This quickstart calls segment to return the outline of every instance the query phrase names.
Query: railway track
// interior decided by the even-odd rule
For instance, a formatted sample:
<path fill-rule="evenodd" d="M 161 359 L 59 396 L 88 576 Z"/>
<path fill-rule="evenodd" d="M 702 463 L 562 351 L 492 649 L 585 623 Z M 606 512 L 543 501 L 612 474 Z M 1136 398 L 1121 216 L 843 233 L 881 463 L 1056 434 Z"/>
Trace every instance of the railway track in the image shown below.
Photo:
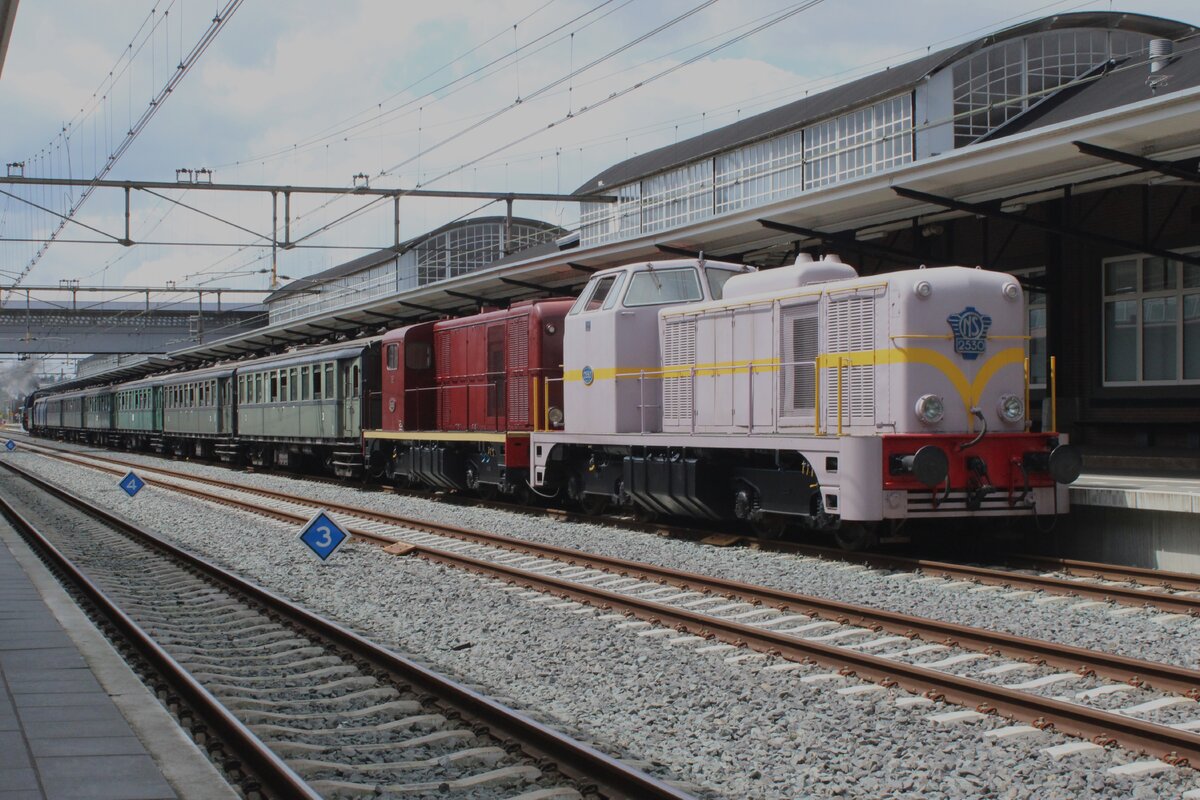
<path fill-rule="evenodd" d="M 978 713 L 998 712 L 1026 725 L 1009 726 L 1011 735 L 1046 726 L 1102 744 L 1115 743 L 1159 756 L 1165 764 L 1200 761 L 1200 712 L 1195 712 L 1199 671 L 904 615 L 557 547 L 329 503 L 323 507 L 340 515 L 353 534 L 398 552 L 481 573 L 521 588 L 603 608 L 640 635 L 667 637 L 670 644 L 697 643 L 703 651 L 726 652 L 744 646 L 761 653 L 780 655 L 794 662 L 815 662 L 832 667 L 831 680 L 853 675 L 872 681 L 876 689 L 897 686 L 916 694 L 897 702 L 916 705 L 943 698 Z M 307 521 L 315 503 L 281 493 L 236 486 L 224 481 L 174 474 L 158 468 L 142 468 L 143 478 L 163 488 L 293 523 Z M 1173 707 L 1191 716 L 1167 725 L 1140 718 Z M 81 457 L 53 454 L 57 458 L 114 472 L 122 471 Z M 1071 695 L 1046 697 L 1046 693 L 1074 683 Z M 1025 671 L 1045 672 L 1045 667 L 1062 668 L 1062 672 L 1028 678 Z M 1102 706 L 1115 700 L 1124 704 L 1115 712 Z M 756 657 L 742 649 L 730 658 Z"/>
<path fill-rule="evenodd" d="M 248 774 L 237 777 L 246 793 L 288 798 L 404 796 L 573 798 L 586 797 L 686 798 L 690 795 L 451 680 L 172 545 L 152 533 L 6 464 L 14 474 L 1 478 L 0 510 L 32 545 L 153 668 L 188 707 L 194 736 L 216 735 L 228 759 L 244 765 Z M 19 510 L 9 498 L 30 497 Z"/>
<path fill-rule="evenodd" d="M 1105 576 L 1037 574 L 1009 569 L 875 553 L 855 553 L 788 542 L 756 541 L 754 546 L 793 554 L 857 564 L 879 569 L 902 570 L 974 582 L 984 585 L 1036 590 L 1048 593 L 1157 609 L 1167 612 L 1200 616 L 1200 577 L 1113 565 L 1091 565 L 1106 570 Z M 85 454 L 32 444 L 31 450 L 48 454 L 67 453 L 69 457 L 83 458 L 124 468 L 152 469 L 160 475 L 219 487 L 249 491 L 264 497 L 286 498 L 286 493 L 239 486 L 236 482 L 196 476 L 166 467 L 148 467 L 143 464 L 89 452 Z M 347 504 L 329 503 L 327 507 L 340 513 L 380 519 L 402 525 L 421 525 L 424 521 L 393 515 L 383 514 Z M 680 535 L 686 538 L 709 536 L 709 532 L 633 523 L 631 527 L 653 530 L 662 535 Z M 1080 569 L 1087 563 L 1050 559 L 1041 562 L 1043 568 Z M 723 537 L 722 544 L 728 544 L 738 537 Z"/>

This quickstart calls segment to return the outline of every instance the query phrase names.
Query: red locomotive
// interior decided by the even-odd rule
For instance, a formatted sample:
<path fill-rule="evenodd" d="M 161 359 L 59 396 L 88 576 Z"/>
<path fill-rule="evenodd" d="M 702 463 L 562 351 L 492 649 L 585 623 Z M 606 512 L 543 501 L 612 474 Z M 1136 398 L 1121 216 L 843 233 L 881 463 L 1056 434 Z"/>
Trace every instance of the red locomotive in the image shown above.
<path fill-rule="evenodd" d="M 522 497 L 528 492 L 529 436 L 533 430 L 558 427 L 562 422 L 563 321 L 573 301 L 567 298 L 515 303 L 507 310 L 488 310 L 476 316 L 416 324 L 386 334 L 381 341 L 381 429 L 364 431 L 367 462 L 396 483 L 421 482 L 448 489 L 472 489 L 489 496 L 500 493 Z"/>

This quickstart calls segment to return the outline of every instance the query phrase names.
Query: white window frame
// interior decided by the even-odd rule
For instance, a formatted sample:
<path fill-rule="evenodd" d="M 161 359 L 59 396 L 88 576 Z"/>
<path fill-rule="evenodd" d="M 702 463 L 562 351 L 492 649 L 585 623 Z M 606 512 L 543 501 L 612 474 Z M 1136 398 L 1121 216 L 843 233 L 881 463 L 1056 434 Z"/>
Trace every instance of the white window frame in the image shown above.
<path fill-rule="evenodd" d="M 1183 262 L 1172 261 L 1178 273 L 1176 288 L 1156 291 L 1143 291 L 1143 266 L 1145 261 L 1157 256 L 1140 253 L 1104 258 L 1101 263 L 1100 279 L 1101 373 L 1103 387 L 1184 386 L 1200 386 L 1200 378 L 1184 379 L 1184 317 L 1186 297 L 1200 293 L 1200 287 L 1183 288 Z M 1176 298 L 1176 378 L 1172 380 L 1145 380 L 1141 377 L 1144 371 L 1143 357 L 1144 349 L 1143 300 L 1172 296 Z M 1114 300 L 1131 300 L 1135 302 L 1137 316 L 1136 333 L 1136 379 L 1127 381 L 1110 381 L 1106 373 L 1108 340 L 1105 324 L 1106 304 Z M 1106 293 L 1105 285 L 1108 263 L 1136 260 L 1136 286 L 1134 292 L 1110 295 Z M 1200 252 L 1200 247 L 1177 249 L 1180 254 L 1194 255 Z"/>

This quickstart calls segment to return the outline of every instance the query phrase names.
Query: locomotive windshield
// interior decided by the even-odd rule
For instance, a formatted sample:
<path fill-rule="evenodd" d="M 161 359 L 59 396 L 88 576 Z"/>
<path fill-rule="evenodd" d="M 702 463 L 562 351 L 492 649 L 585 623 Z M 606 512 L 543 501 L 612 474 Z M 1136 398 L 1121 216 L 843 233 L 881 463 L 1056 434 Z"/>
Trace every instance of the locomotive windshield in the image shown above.
<path fill-rule="evenodd" d="M 698 301 L 703 299 L 698 276 L 693 268 L 660 269 L 652 269 L 634 274 L 625 296 L 624 305 L 630 307 L 660 305 Z"/>

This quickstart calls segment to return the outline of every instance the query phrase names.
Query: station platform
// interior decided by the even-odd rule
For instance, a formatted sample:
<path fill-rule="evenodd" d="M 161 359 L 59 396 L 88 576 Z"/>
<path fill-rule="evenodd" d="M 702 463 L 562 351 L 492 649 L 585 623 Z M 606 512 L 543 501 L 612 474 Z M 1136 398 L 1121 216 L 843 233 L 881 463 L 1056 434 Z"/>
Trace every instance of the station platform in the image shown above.
<path fill-rule="evenodd" d="M 5 520 L 0 517 L 0 800 L 201 800 L 230 800 L 237 796 L 87 618 Z"/>
<path fill-rule="evenodd" d="M 1091 471 L 1083 474 L 1070 488 L 1072 512 L 1054 536 L 1057 554 L 1078 558 L 1162 569 L 1200 573 L 1200 476 L 1122 471 Z"/>

